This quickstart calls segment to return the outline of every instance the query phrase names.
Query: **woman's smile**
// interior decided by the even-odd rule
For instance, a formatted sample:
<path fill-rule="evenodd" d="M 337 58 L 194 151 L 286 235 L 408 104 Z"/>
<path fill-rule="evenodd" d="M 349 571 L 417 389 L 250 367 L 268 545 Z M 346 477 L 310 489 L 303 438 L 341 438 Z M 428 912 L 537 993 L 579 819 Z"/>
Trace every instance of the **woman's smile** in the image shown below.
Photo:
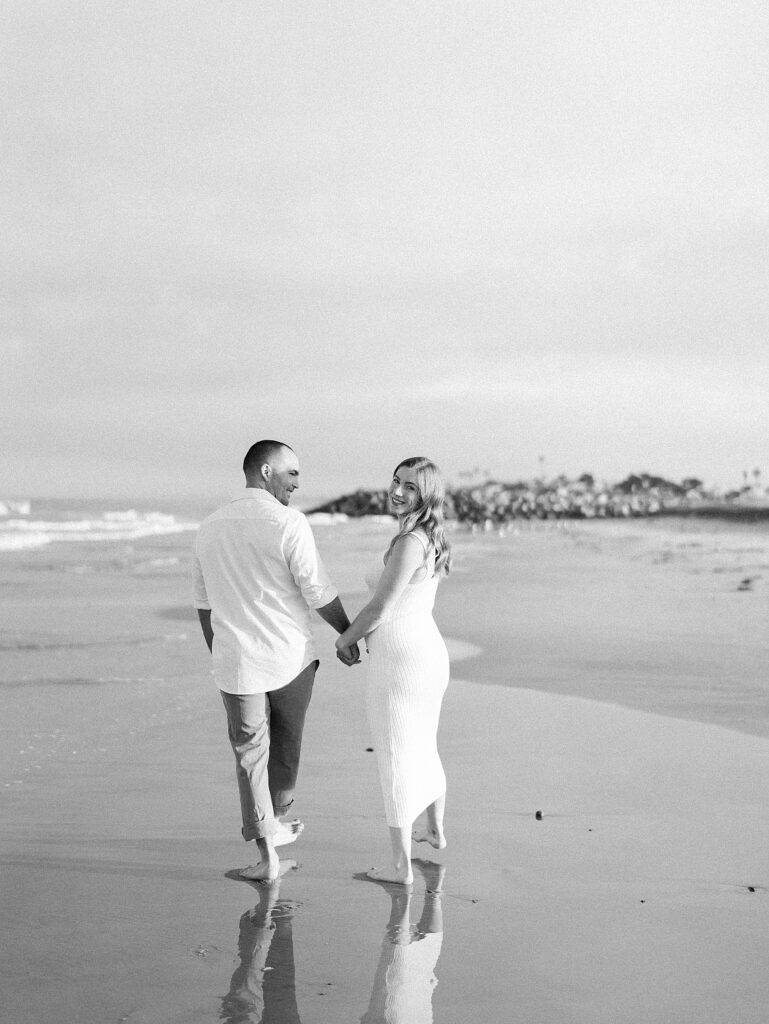
<path fill-rule="evenodd" d="M 419 489 L 415 471 L 410 468 L 401 466 L 394 476 L 388 491 L 388 496 L 392 510 L 398 515 L 406 514 L 414 508 L 419 500 Z"/>

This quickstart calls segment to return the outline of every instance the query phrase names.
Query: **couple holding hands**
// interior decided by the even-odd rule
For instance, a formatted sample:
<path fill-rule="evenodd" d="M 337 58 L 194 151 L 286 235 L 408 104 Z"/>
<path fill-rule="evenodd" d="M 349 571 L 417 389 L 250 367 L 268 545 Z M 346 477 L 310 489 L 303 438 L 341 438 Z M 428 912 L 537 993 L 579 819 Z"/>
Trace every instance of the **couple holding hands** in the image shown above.
<path fill-rule="evenodd" d="M 244 459 L 245 492 L 210 515 L 198 528 L 193 562 L 194 600 L 227 715 L 228 733 L 235 756 L 245 841 L 255 840 L 260 860 L 239 873 L 248 880 L 273 880 L 283 872 L 276 848 L 297 839 L 304 827 L 300 820 L 281 821 L 289 813 L 297 778 L 304 722 L 317 667 L 311 627 L 312 609 L 338 632 L 337 655 L 349 667 L 360 662 L 359 643 L 364 640 L 368 653 L 366 709 L 373 740 L 392 849 L 392 865 L 366 873 L 375 880 L 409 884 L 413 881 L 410 852 L 412 840 L 444 848 L 443 819 L 446 783 L 436 741 L 441 704 L 449 677 L 449 655 L 431 614 L 439 581 L 450 569 L 450 551 L 443 527 L 444 487 L 437 467 L 426 458 L 408 458 L 397 466 L 388 493 L 390 508 L 397 518 L 398 530 L 380 561 L 365 574 L 371 598 L 351 623 L 319 556 L 308 521 L 302 513 L 289 507 L 292 492 L 299 486 L 299 463 L 293 450 L 282 442 L 263 440 L 251 446 Z M 414 827 L 424 811 L 426 823 Z"/>

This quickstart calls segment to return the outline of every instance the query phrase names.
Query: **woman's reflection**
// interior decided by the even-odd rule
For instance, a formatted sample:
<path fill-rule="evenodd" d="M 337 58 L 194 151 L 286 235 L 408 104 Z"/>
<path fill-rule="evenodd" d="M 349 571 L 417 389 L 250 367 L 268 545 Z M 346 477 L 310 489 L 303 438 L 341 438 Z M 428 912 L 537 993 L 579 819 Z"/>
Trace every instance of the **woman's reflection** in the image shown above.
<path fill-rule="evenodd" d="M 412 893 L 403 886 L 376 881 L 391 897 L 391 911 L 383 942 L 368 1010 L 361 1019 L 361 1024 L 433 1024 L 432 995 L 437 982 L 435 969 L 442 945 L 443 922 L 441 901 L 445 867 L 430 861 L 414 860 L 413 864 L 424 879 L 425 889 L 422 913 L 416 925 L 412 927 L 410 919 Z"/>
<path fill-rule="evenodd" d="M 254 886 L 259 894 L 259 903 L 254 909 L 243 914 L 240 920 L 238 945 L 240 962 L 232 977 L 228 994 L 223 997 L 220 1018 L 228 1024 L 301 1024 L 296 1001 L 295 976 L 292 929 L 292 917 L 295 905 L 288 901 L 279 902 L 280 878 L 272 882 L 258 883 Z"/>

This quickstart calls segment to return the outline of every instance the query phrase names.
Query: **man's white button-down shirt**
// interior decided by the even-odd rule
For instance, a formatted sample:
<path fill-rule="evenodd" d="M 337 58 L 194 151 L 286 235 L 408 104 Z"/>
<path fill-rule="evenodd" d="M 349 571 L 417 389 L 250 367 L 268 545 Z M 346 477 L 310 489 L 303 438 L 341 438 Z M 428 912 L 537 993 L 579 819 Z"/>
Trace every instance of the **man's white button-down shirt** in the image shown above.
<path fill-rule="evenodd" d="M 286 685 L 315 659 L 310 610 L 326 605 L 338 595 L 319 556 L 309 523 L 303 513 L 284 505 L 264 489 L 246 488 L 245 493 L 213 513 L 200 526 L 196 537 L 193 570 L 195 607 L 210 610 L 213 633 L 213 668 L 216 685 L 225 692 L 240 694 L 266 692 Z"/>

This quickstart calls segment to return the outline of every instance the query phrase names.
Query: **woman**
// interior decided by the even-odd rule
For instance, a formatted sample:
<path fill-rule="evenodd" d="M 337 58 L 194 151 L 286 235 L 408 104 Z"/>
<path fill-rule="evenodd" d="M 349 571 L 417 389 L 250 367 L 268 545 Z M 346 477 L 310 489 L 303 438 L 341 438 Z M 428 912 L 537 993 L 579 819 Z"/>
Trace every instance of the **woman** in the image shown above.
<path fill-rule="evenodd" d="M 431 614 L 439 579 L 450 571 L 450 551 L 442 526 L 445 491 L 437 466 L 424 457 L 406 459 L 396 469 L 389 490 L 390 509 L 398 516 L 399 528 L 382 561 L 366 579 L 374 595 L 335 644 L 339 653 L 350 659 L 349 647 L 365 636 L 370 657 L 366 694 L 366 710 L 373 737 L 393 855 L 392 867 L 366 872 L 374 880 L 410 884 L 413 880 L 410 856 L 410 840 L 427 842 L 439 850 L 446 845 L 443 828 L 446 781 L 438 753 L 436 739 L 441 703 L 449 678 L 448 652 Z M 422 811 L 426 811 L 427 827 L 411 830 Z"/>

